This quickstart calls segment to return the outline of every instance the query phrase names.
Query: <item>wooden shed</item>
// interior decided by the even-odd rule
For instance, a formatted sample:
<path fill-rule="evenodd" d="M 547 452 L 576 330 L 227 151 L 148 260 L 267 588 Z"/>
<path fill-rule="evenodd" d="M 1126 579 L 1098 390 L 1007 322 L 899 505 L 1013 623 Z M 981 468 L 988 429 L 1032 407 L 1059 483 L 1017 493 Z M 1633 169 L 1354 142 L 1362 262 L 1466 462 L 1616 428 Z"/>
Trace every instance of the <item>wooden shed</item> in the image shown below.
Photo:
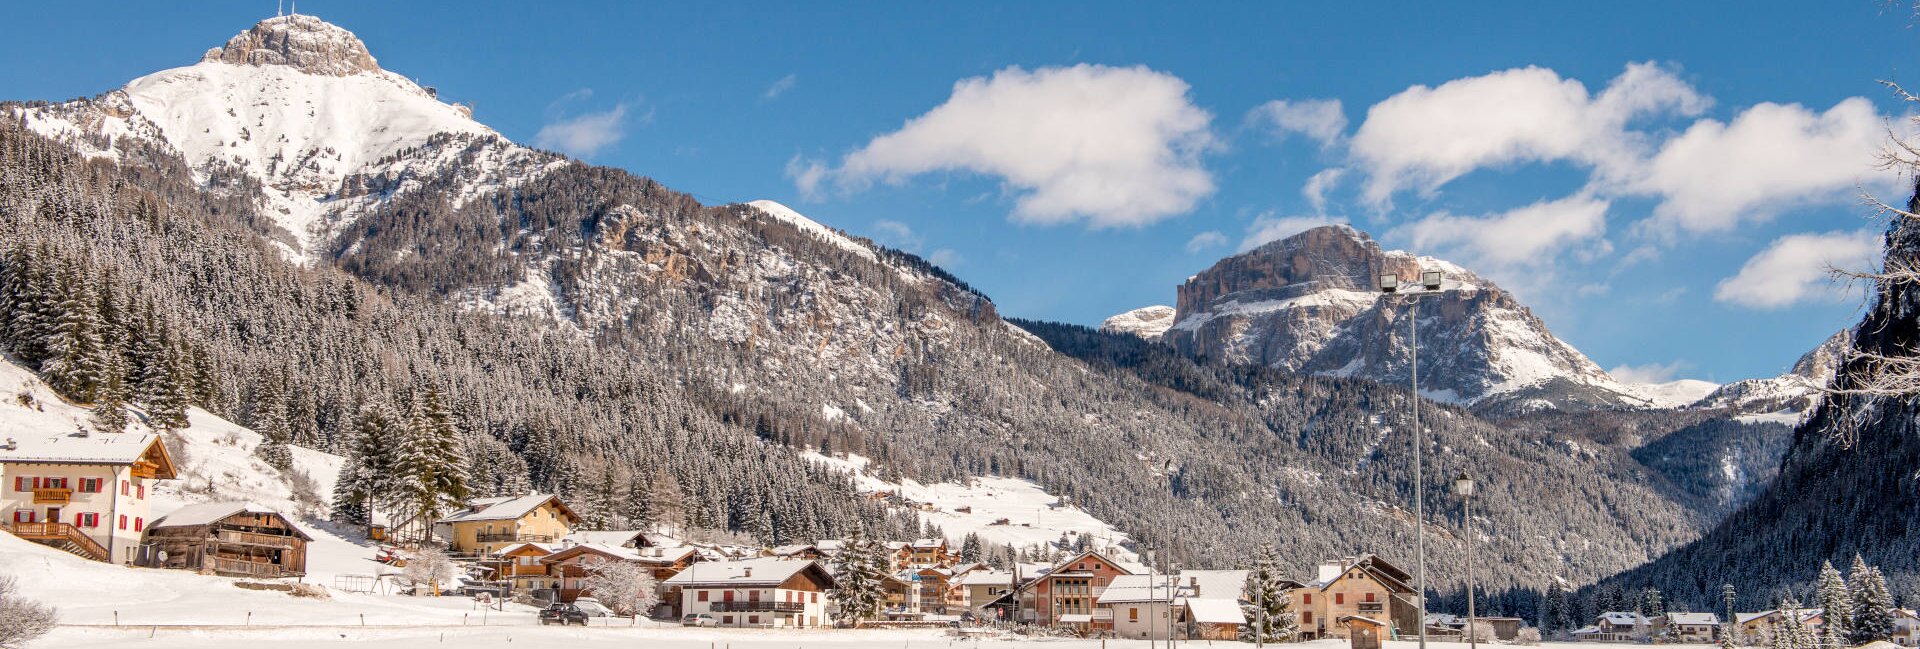
<path fill-rule="evenodd" d="M 1337 622 L 1347 628 L 1351 649 L 1380 649 L 1387 627 L 1384 622 L 1361 616 L 1348 615 L 1338 618 Z"/>
<path fill-rule="evenodd" d="M 307 547 L 312 538 L 280 513 L 247 502 L 218 502 L 187 506 L 162 517 L 147 527 L 138 564 L 147 567 L 189 569 L 229 576 L 272 578 L 304 576 Z"/>

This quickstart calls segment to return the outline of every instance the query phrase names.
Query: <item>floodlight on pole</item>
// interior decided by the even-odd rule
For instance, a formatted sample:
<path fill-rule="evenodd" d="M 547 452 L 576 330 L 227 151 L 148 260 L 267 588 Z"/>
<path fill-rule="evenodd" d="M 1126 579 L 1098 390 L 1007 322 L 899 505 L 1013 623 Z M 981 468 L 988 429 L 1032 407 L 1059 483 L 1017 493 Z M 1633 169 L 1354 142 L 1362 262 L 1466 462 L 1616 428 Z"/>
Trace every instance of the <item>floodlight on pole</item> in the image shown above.
<path fill-rule="evenodd" d="M 1419 420 L 1419 407 L 1420 393 L 1418 385 L 1418 309 L 1410 309 L 1409 320 L 1410 342 L 1409 348 L 1410 366 L 1412 428 L 1411 433 L 1413 450 L 1416 553 L 1416 599 L 1418 603 L 1419 631 L 1419 649 L 1427 649 L 1426 619 L 1427 611 L 1425 570 L 1424 521 L 1424 480 L 1422 457 L 1426 437 Z M 1384 294 L 1391 295 L 1395 294 L 1404 295 L 1409 304 L 1417 305 L 1419 298 L 1440 293 L 1445 282 L 1442 271 L 1419 269 L 1416 275 L 1421 290 L 1401 291 L 1401 281 L 1398 273 L 1382 273 L 1377 276 L 1377 287 Z"/>
<path fill-rule="evenodd" d="M 1476 615 L 1475 604 L 1475 583 L 1473 569 L 1473 538 L 1471 516 L 1471 498 L 1475 490 L 1475 483 L 1471 476 L 1463 471 L 1454 480 L 1454 490 L 1462 496 L 1463 510 L 1463 524 L 1466 547 L 1467 589 L 1467 624 L 1466 629 L 1471 649 L 1477 649 L 1477 634 L 1475 626 Z"/>

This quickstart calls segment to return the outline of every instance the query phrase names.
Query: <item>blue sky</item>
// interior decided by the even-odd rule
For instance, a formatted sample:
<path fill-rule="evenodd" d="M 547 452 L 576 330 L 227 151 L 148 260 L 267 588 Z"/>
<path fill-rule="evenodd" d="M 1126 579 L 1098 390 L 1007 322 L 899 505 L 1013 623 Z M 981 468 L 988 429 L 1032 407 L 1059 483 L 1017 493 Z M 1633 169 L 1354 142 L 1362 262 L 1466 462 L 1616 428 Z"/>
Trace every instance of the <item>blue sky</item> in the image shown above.
<path fill-rule="evenodd" d="M 1347 221 L 1394 247 L 1452 259 L 1516 290 L 1557 333 L 1607 367 L 1638 366 L 1637 377 L 1683 376 L 1722 381 L 1773 374 L 1859 314 L 1860 298 L 1819 281 L 1817 266 L 1870 254 L 1872 223 L 1854 195 L 1858 187 L 1900 196 L 1894 177 L 1872 169 L 1872 153 L 1910 110 L 1876 83 L 1920 66 L 1920 40 L 1903 11 L 1872 0 L 1817 2 L 1472 3 L 1207 3 L 1200 7 L 1139 3 L 767 3 L 761 4 L 371 3 L 307 0 L 298 7 L 358 33 L 382 64 L 475 107 L 475 117 L 514 138 L 648 175 L 709 202 L 777 199 L 824 223 L 926 255 L 994 297 L 1006 314 L 1090 324 L 1130 307 L 1172 303 L 1177 283 L 1258 239 L 1316 222 Z M 39 3 L 11 8 L 0 55 L 0 97 L 57 100 L 103 92 L 151 71 L 183 65 L 274 10 L 271 0 L 240 3 Z M 1317 174 L 1324 181 L 1318 202 L 1303 191 Z"/>

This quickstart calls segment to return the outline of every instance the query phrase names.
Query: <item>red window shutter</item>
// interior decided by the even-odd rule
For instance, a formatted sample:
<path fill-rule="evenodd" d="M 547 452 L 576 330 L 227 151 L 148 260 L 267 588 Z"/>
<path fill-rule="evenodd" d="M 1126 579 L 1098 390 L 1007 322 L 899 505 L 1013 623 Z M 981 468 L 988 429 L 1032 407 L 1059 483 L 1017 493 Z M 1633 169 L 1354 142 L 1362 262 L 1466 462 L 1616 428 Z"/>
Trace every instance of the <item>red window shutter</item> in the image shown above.
<path fill-rule="evenodd" d="M 22 492 L 26 491 L 26 478 L 21 476 L 17 476 L 14 485 L 14 491 L 18 492 Z"/>
<path fill-rule="evenodd" d="M 121 495 L 125 496 L 130 494 L 130 483 L 125 480 L 120 480 L 120 491 Z"/>
<path fill-rule="evenodd" d="M 118 516 L 118 528 L 122 530 L 127 529 L 127 516 L 123 514 Z"/>
<path fill-rule="evenodd" d="M 728 602 L 732 602 L 734 599 L 734 592 L 730 590 L 723 592 L 723 601 Z"/>
<path fill-rule="evenodd" d="M 1312 612 L 1308 611 L 1302 613 L 1302 624 L 1311 624 L 1313 619 L 1312 616 Z"/>
<path fill-rule="evenodd" d="M 1308 593 L 1303 595 L 1303 604 L 1312 605 L 1312 593 Z"/>
<path fill-rule="evenodd" d="M 145 488 L 144 484 L 140 484 L 136 485 L 137 493 L 137 499 L 145 499 Z"/>
<path fill-rule="evenodd" d="M 134 531 L 141 531 L 143 528 L 143 517 L 136 517 L 134 524 Z"/>
<path fill-rule="evenodd" d="M 43 484 L 43 478 L 39 477 L 33 477 L 32 480 L 32 487 L 36 489 L 42 488 Z"/>

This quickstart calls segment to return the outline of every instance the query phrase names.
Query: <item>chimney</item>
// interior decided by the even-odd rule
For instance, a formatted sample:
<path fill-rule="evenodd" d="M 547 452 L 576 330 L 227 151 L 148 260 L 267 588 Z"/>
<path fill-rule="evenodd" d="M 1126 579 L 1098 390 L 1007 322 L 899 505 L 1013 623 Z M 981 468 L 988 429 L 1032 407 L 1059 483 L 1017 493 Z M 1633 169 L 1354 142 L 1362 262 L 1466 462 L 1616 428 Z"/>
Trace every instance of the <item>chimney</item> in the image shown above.
<path fill-rule="evenodd" d="M 743 577 L 751 578 L 752 574 L 752 566 L 743 567 Z"/>
<path fill-rule="evenodd" d="M 4 444 L 0 449 L 9 450 L 17 450 L 17 443 L 13 437 L 7 437 Z"/>
<path fill-rule="evenodd" d="M 1318 565 L 1317 580 L 1323 583 L 1332 581 L 1341 575 L 1344 571 L 1344 564 L 1339 562 L 1324 562 Z"/>
<path fill-rule="evenodd" d="M 1189 579 L 1190 597 L 1201 597 L 1201 588 L 1198 582 L 1197 576 L 1190 576 Z"/>

